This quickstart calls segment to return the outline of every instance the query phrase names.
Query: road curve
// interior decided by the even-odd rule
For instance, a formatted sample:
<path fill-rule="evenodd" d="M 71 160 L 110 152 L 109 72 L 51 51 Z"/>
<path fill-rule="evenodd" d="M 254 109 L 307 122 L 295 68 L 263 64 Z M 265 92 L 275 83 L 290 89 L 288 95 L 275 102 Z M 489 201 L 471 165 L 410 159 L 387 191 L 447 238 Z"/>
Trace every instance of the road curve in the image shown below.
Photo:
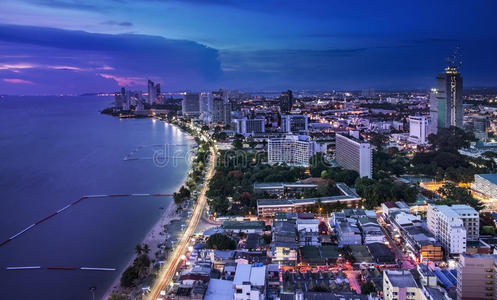
<path fill-rule="evenodd" d="M 193 235 L 201 217 L 207 202 L 206 193 L 211 179 L 215 173 L 215 169 L 217 154 L 212 145 L 210 148 L 210 156 L 207 173 L 205 178 L 203 187 L 202 188 L 188 225 L 181 239 L 170 256 L 170 259 L 163 266 L 160 271 L 148 297 L 151 300 L 156 300 L 160 295 L 160 291 L 164 289 L 166 285 L 170 282 L 181 260 L 181 255 L 185 254 L 189 242 L 192 235 Z"/>

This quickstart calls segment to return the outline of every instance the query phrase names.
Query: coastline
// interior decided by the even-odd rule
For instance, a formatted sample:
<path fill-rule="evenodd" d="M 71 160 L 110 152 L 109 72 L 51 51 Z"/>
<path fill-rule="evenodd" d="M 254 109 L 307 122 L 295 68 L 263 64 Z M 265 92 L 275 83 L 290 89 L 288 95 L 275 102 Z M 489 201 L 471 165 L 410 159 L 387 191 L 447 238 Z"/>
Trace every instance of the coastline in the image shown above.
<path fill-rule="evenodd" d="M 163 242 L 164 238 L 160 233 L 164 231 L 164 226 L 170 224 L 172 221 L 181 219 L 176 214 L 177 206 L 172 198 L 171 201 L 158 220 L 146 234 L 141 243 L 142 244 L 146 244 L 150 247 L 149 257 L 154 258 L 154 254 L 160 249 L 156 246 L 160 243 Z M 113 293 L 119 293 L 123 291 L 120 285 L 120 280 L 123 273 L 130 264 L 131 266 L 137 254 L 133 254 L 127 263 L 123 266 L 123 270 L 117 274 L 111 285 L 107 289 L 101 299 L 105 300 Z M 174 190 L 174 192 L 178 191 L 181 186 L 185 184 L 189 173 L 191 170 L 191 164 L 186 171 L 182 182 Z M 189 136 L 192 137 L 190 134 L 176 125 L 163 121 L 172 126 L 176 127 Z"/>

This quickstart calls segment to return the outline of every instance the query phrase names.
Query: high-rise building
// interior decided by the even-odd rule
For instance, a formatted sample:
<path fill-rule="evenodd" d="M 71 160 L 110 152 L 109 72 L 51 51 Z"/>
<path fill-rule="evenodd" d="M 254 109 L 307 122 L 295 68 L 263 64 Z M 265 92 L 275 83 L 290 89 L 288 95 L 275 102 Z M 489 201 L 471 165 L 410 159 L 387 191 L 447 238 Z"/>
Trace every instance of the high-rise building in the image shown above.
<path fill-rule="evenodd" d="M 497 255 L 485 254 L 462 254 L 459 258 L 459 262 L 457 270 L 457 300 L 496 299 L 496 270 Z"/>
<path fill-rule="evenodd" d="M 270 165 L 274 164 L 285 163 L 290 165 L 309 166 L 309 160 L 315 153 L 315 143 L 310 140 L 308 136 L 303 136 L 289 135 L 284 138 L 273 138 L 268 140 L 268 162 Z"/>
<path fill-rule="evenodd" d="M 157 83 L 155 87 L 154 102 L 156 104 L 163 104 L 162 101 L 163 100 L 162 97 L 160 83 Z"/>
<path fill-rule="evenodd" d="M 265 119 L 263 118 L 259 118 L 251 119 L 244 118 L 240 119 L 234 119 L 232 123 L 233 124 L 233 128 L 232 128 L 236 133 L 240 134 L 261 133 L 265 132 Z"/>
<path fill-rule="evenodd" d="M 336 134 L 336 149 L 335 158 L 337 163 L 342 167 L 346 169 L 357 171 L 361 177 L 365 177 L 372 178 L 372 152 L 370 144 L 353 137 L 347 136 L 340 134 Z"/>
<path fill-rule="evenodd" d="M 436 114 L 437 118 L 432 120 L 437 122 L 437 128 L 447 128 L 451 126 L 455 126 L 461 128 L 463 127 L 463 113 L 464 115 L 463 106 L 463 79 L 461 75 L 454 66 L 450 66 L 445 69 L 445 72 L 438 75 L 437 78 L 437 86 L 436 93 L 432 93 L 433 98 L 430 102 L 430 110 L 432 114 Z"/>
<path fill-rule="evenodd" d="M 466 252 L 467 240 L 474 240 L 479 238 L 479 217 L 478 212 L 471 207 L 466 205 L 454 205 L 450 206 L 444 205 L 433 205 L 429 204 L 427 211 L 427 225 L 428 229 L 440 242 L 444 248 L 447 254 L 460 254 Z"/>
<path fill-rule="evenodd" d="M 288 91 L 283 92 L 279 98 L 280 104 L 280 112 L 285 113 L 286 113 L 290 112 L 294 103 L 293 95 L 291 90 L 286 90 Z"/>
<path fill-rule="evenodd" d="M 148 81 L 148 93 L 147 102 L 148 104 L 152 104 L 154 102 L 156 93 L 156 89 L 153 81 L 149 80 Z"/>
<path fill-rule="evenodd" d="M 200 115 L 200 107 L 199 94 L 197 93 L 187 93 L 183 96 L 182 105 L 182 114 L 185 116 L 189 115 L 190 116 L 196 116 Z"/>
<path fill-rule="evenodd" d="M 423 116 L 410 116 L 409 119 L 409 136 L 408 140 L 419 145 L 421 145 L 426 144 L 427 140 L 427 135 L 429 120 L 427 117 Z"/>
<path fill-rule="evenodd" d="M 221 123 L 224 125 L 231 125 L 231 104 L 224 100 L 220 98 L 214 98 L 212 104 L 213 102 L 212 108 L 213 106 L 212 113 L 212 122 L 215 123 Z"/>
<path fill-rule="evenodd" d="M 307 133 L 308 131 L 308 116 L 304 114 L 305 115 L 281 115 L 281 131 L 288 133 Z"/>
<path fill-rule="evenodd" d="M 431 122 L 430 123 L 428 135 L 431 134 L 436 134 L 438 131 L 438 100 L 437 95 L 438 97 L 438 91 L 436 88 L 432 88 L 430 92 L 430 101 L 429 99 L 430 107 L 430 118 Z"/>

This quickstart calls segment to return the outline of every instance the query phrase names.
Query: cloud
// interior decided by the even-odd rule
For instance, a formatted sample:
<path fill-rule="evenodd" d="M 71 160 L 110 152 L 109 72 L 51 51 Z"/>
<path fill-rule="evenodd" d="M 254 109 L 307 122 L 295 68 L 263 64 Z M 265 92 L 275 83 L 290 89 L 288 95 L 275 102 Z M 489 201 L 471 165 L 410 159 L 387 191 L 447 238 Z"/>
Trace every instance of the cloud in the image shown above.
<path fill-rule="evenodd" d="M 133 26 L 133 23 L 131 22 L 126 21 L 120 22 L 115 21 L 111 20 L 105 22 L 99 23 L 105 25 L 120 26 L 125 27 L 129 27 Z"/>
<path fill-rule="evenodd" d="M 159 36 L 132 34 L 105 34 L 40 27 L 0 24 L 0 75 L 7 76 L 1 72 L 21 71 L 28 81 L 31 75 L 38 85 L 40 80 L 51 92 L 55 86 L 63 90 L 74 88 L 74 84 L 63 84 L 70 79 L 59 75 L 59 73 L 77 73 L 71 79 L 77 80 L 77 74 L 83 78 L 79 83 L 78 91 L 85 87 L 89 91 L 107 85 L 106 91 L 116 89 L 118 84 L 131 84 L 142 89 L 144 84 L 143 78 L 149 78 L 159 81 L 169 90 L 196 89 L 215 81 L 221 76 L 222 72 L 217 50 L 192 41 L 167 39 Z M 110 81 L 99 74 L 114 76 Z M 45 78 L 38 78 L 41 71 L 45 72 Z"/>
<path fill-rule="evenodd" d="M 4 78 L 3 81 L 7 83 L 16 84 L 34 84 L 34 83 L 28 80 L 21 79 L 17 78 Z"/>
<path fill-rule="evenodd" d="M 147 81 L 147 79 L 146 78 L 136 77 L 122 77 L 109 74 L 100 73 L 99 75 L 104 78 L 114 80 L 119 86 L 123 86 L 127 87 L 132 86 L 136 86 L 145 85 Z"/>

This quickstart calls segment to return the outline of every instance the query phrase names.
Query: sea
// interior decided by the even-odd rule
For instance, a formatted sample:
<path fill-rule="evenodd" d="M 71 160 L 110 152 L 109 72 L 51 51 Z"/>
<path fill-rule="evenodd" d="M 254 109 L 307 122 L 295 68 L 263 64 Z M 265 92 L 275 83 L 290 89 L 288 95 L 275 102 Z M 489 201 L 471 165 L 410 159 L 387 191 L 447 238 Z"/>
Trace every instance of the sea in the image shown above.
<path fill-rule="evenodd" d="M 183 183 L 188 171 L 189 163 L 186 153 L 193 147 L 194 142 L 190 136 L 176 127 L 154 119 L 123 119 L 101 114 L 101 110 L 112 105 L 113 98 L 92 96 L 68 97 L 57 96 L 17 97 L 0 97 L 0 243 L 6 240 L 30 226 L 86 195 L 173 193 Z M 31 299 L 94 299 L 100 299 L 127 265 L 133 255 L 136 244 L 140 243 L 172 201 L 171 197 L 117 196 L 118 197 L 87 198 L 70 207 L 19 235 L 0 247 L 0 299 L 14 300 Z M 151 158 L 156 151 L 174 151 L 176 159 L 169 161 L 163 155 L 159 163 Z M 81 267 L 115 268 L 117 271 L 84 271 Z M 26 270 L 7 270 L 8 267 L 19 267 L 32 266 L 41 268 Z"/>

